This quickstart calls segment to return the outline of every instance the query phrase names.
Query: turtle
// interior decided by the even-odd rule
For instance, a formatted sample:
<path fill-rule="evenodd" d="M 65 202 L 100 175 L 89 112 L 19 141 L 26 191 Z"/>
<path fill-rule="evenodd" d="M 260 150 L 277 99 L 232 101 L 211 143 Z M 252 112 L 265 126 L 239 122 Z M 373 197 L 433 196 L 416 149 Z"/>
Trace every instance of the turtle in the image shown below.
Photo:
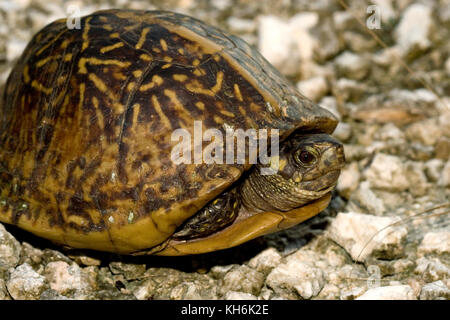
<path fill-rule="evenodd" d="M 327 207 L 345 159 L 343 145 L 331 136 L 338 123 L 336 116 L 304 96 L 253 47 L 240 38 L 192 17 L 168 11 L 110 9 L 95 12 L 79 18 L 78 23 L 65 19 L 56 20 L 35 34 L 14 66 L 7 80 L 0 106 L 0 222 L 14 225 L 62 246 L 134 255 L 150 254 L 171 256 L 197 254 L 230 248 L 260 236 L 288 228 L 314 216 Z M 254 162 L 249 155 L 239 162 L 235 155 L 228 161 L 195 161 L 176 163 L 173 158 L 174 134 L 178 129 L 195 136 L 197 123 L 204 134 L 209 130 L 221 134 L 257 131 L 262 154 Z M 190 153 L 203 152 L 212 145 L 204 136 Z M 244 148 L 249 147 L 251 138 L 244 136 Z M 229 143 L 237 153 L 243 147 Z M 270 169 L 272 174 L 263 174 L 263 169 Z M 269 149 L 278 142 L 278 149 Z"/>

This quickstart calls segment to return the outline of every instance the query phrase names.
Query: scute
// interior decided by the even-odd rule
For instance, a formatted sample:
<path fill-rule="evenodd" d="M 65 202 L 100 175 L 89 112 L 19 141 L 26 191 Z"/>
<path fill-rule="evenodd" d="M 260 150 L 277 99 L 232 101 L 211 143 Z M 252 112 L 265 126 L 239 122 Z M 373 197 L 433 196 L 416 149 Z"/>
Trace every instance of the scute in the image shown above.
<path fill-rule="evenodd" d="M 65 20 L 54 21 L 34 36 L 8 78 L 0 108 L 0 221 L 11 223 L 53 241 L 75 247 L 127 253 L 150 248 L 167 239 L 180 224 L 238 179 L 249 166 L 239 165 L 196 164 L 176 165 L 170 159 L 172 147 L 171 134 L 175 129 L 185 128 L 193 135 L 194 120 L 203 121 L 203 130 L 214 128 L 224 131 L 224 127 L 242 128 L 278 128 L 283 139 L 296 129 L 331 133 L 338 122 L 331 114 L 303 97 L 254 49 L 241 40 L 192 18 L 173 13 L 157 11 L 108 10 L 94 13 L 81 19 L 81 29 L 68 29 Z"/>

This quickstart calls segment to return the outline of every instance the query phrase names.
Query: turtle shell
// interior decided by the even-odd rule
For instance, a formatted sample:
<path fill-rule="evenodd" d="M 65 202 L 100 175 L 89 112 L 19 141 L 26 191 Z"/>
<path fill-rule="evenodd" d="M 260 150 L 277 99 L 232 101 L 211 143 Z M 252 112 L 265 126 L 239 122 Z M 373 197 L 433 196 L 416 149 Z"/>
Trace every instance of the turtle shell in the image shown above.
<path fill-rule="evenodd" d="M 14 67 L 8 79 L 0 107 L 0 221 L 14 224 L 37 235 L 68 246 L 124 253 L 136 252 L 156 246 L 171 236 L 178 226 L 241 177 L 250 165 L 197 163 L 175 165 L 171 160 L 171 151 L 174 145 L 171 136 L 175 129 L 184 128 L 194 135 L 194 120 L 201 121 L 203 130 L 232 128 L 279 129 L 281 141 L 296 129 L 332 133 L 338 121 L 327 111 L 314 104 L 296 91 L 257 51 L 242 40 L 193 18 L 170 12 L 154 11 L 108 10 L 81 17 L 79 27 L 70 25 L 65 19 L 54 21 L 35 35 Z"/>

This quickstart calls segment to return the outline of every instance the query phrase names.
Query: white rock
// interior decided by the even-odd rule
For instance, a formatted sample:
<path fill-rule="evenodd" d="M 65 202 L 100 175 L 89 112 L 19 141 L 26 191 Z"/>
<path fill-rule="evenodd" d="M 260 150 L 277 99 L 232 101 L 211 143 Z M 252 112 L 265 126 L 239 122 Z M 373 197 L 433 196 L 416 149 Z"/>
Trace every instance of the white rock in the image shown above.
<path fill-rule="evenodd" d="M 374 3 L 377 7 L 378 5 L 381 14 L 381 18 L 382 22 L 389 23 L 391 19 L 392 20 L 396 19 L 398 15 L 394 9 L 393 8 L 392 4 L 392 0 L 373 0 L 372 3 Z"/>
<path fill-rule="evenodd" d="M 211 268 L 210 273 L 212 277 L 217 278 L 223 278 L 225 274 L 234 268 L 236 268 L 239 266 L 236 264 L 232 264 L 228 265 L 218 265 Z"/>
<path fill-rule="evenodd" d="M 386 286 L 370 289 L 356 299 L 357 300 L 416 300 L 413 289 L 408 285 L 396 285 L 394 286 Z"/>
<path fill-rule="evenodd" d="M 380 217 L 364 214 L 352 212 L 347 213 L 339 213 L 333 221 L 327 231 L 327 236 L 345 249 L 355 261 L 362 262 L 369 256 L 373 256 L 386 259 L 395 257 L 401 254 L 404 248 L 402 243 L 407 235 L 406 227 L 390 226 L 400 220 L 399 218 L 389 217 Z"/>
<path fill-rule="evenodd" d="M 389 98 L 409 101 L 414 102 L 418 102 L 422 103 L 431 104 L 437 101 L 438 97 L 431 91 L 427 89 L 422 88 L 414 90 L 396 89 L 392 89 L 388 94 Z"/>
<path fill-rule="evenodd" d="M 434 232 L 430 232 L 426 233 L 417 251 L 422 254 L 427 254 L 434 253 L 439 254 L 450 253 L 450 231 L 438 231 Z"/>
<path fill-rule="evenodd" d="M 224 296 L 224 300 L 257 300 L 257 297 L 251 294 L 242 292 L 230 291 L 231 292 L 227 292 Z"/>
<path fill-rule="evenodd" d="M 441 125 L 439 125 L 437 117 L 416 122 L 410 125 L 406 130 L 406 135 L 409 139 L 418 141 L 426 145 L 430 145 L 431 146 L 435 145 L 438 140 L 443 134 Z"/>
<path fill-rule="evenodd" d="M 19 57 L 21 55 L 25 48 L 28 42 L 24 40 L 17 38 L 10 38 L 12 39 L 8 42 L 7 49 L 7 59 L 8 61 L 12 61 Z"/>
<path fill-rule="evenodd" d="M 41 293 L 46 289 L 46 285 L 45 278 L 35 271 L 33 269 L 29 264 L 25 263 L 10 271 L 9 279 L 6 284 L 8 290 L 13 299 L 18 300 L 31 300 L 38 299 Z"/>
<path fill-rule="evenodd" d="M 384 141 L 390 141 L 398 143 L 404 142 L 405 136 L 404 132 L 399 129 L 395 124 L 391 123 L 386 123 L 388 124 L 383 125 L 376 133 L 374 136 L 376 139 Z"/>
<path fill-rule="evenodd" d="M 243 265 L 231 270 L 223 277 L 220 289 L 221 294 L 224 294 L 229 291 L 236 291 L 248 293 L 255 295 L 258 295 L 264 282 L 264 276 L 262 273 L 255 270 L 245 265 Z"/>
<path fill-rule="evenodd" d="M 394 191 L 401 191 L 405 190 L 409 187 L 409 183 L 406 177 L 405 172 L 405 167 L 402 161 L 398 157 L 381 153 L 378 153 L 374 158 L 369 168 L 365 172 L 365 177 L 369 180 L 372 187 L 377 188 Z"/>
<path fill-rule="evenodd" d="M 12 12 L 26 9 L 30 4 L 31 0 L 18 0 L 14 1 L 5 0 L 1 1 L 0 2 L 0 9 L 6 12 Z"/>
<path fill-rule="evenodd" d="M 83 273 L 82 269 L 76 264 L 69 265 L 68 263 L 61 261 L 55 261 L 47 264 L 45 270 L 45 275 L 49 282 L 50 288 L 61 294 L 65 294 L 72 293 L 78 291 L 85 291 L 91 289 L 91 285 L 88 280 L 87 276 Z"/>
<path fill-rule="evenodd" d="M 447 161 L 441 173 L 440 177 L 438 181 L 438 185 L 444 187 L 449 187 L 450 185 L 450 160 L 448 161 Z"/>
<path fill-rule="evenodd" d="M 196 283 L 188 281 L 189 282 L 184 282 L 174 287 L 170 293 L 170 299 L 177 300 L 200 300 L 203 298 L 200 291 L 201 289 Z"/>
<path fill-rule="evenodd" d="M 258 46 L 260 51 L 264 57 L 283 73 L 288 74 L 296 74 L 299 70 L 300 62 L 311 60 L 313 55 L 314 49 L 316 45 L 316 40 L 309 34 L 309 29 L 315 26 L 318 22 L 318 15 L 315 13 L 301 13 L 296 15 L 287 21 L 278 17 L 269 15 L 259 17 L 258 32 Z"/>
<path fill-rule="evenodd" d="M 353 287 L 351 288 L 342 290 L 340 295 L 340 299 L 343 300 L 353 300 L 358 297 L 360 296 L 364 293 L 364 289 L 361 287 Z"/>
<path fill-rule="evenodd" d="M 437 281 L 441 279 L 450 279 L 450 267 L 441 262 L 438 258 L 434 258 L 430 259 L 425 257 L 422 257 L 416 261 L 417 266 L 414 272 L 419 275 L 420 275 L 423 280 L 427 282 Z"/>
<path fill-rule="evenodd" d="M 275 267 L 280 264 L 282 258 L 278 251 L 274 248 L 268 248 L 260 253 L 254 257 L 249 261 L 248 266 L 256 270 L 265 274 L 269 273 Z"/>
<path fill-rule="evenodd" d="M 217 1 L 213 1 L 212 4 L 216 9 L 220 10 L 224 10 L 232 5 L 232 1 L 228 0 L 215 0 Z M 195 1 L 191 1 L 194 3 L 195 3 Z M 183 2 L 182 0 L 181 2 Z M 190 2 L 189 0 L 188 2 Z"/>
<path fill-rule="evenodd" d="M 414 3 L 407 8 L 403 13 L 402 17 L 394 32 L 397 43 L 403 55 L 406 55 L 414 50 L 424 50 L 430 47 L 431 43 L 429 37 L 432 25 L 432 12 L 430 7 L 419 3 Z"/>
<path fill-rule="evenodd" d="M 414 161 L 407 161 L 405 164 L 405 173 L 410 186 L 410 191 L 413 195 L 417 196 L 421 196 L 425 195 L 431 186 L 428 184 L 426 176 L 424 172 L 425 167 L 422 162 Z"/>
<path fill-rule="evenodd" d="M 333 87 L 333 93 L 338 99 L 341 103 L 347 101 L 351 99 L 356 99 L 361 96 L 365 94 L 368 90 L 367 85 L 362 82 L 350 79 L 344 78 L 339 78 L 335 83 Z M 347 103 L 346 107 L 350 107 L 350 103 Z M 354 105 L 354 109 L 358 109 L 358 106 Z"/>
<path fill-rule="evenodd" d="M 340 175 L 338 181 L 336 189 L 341 195 L 348 199 L 351 193 L 358 188 L 360 176 L 358 164 L 357 162 L 353 162 L 342 170 Z"/>
<path fill-rule="evenodd" d="M 0 272 L 9 270 L 10 268 L 15 267 L 18 263 L 20 258 L 21 250 L 21 246 L 19 242 L 8 232 L 6 230 L 2 224 L 0 224 Z"/>
<path fill-rule="evenodd" d="M 354 21 L 354 17 L 352 15 L 349 11 L 334 11 L 333 14 L 333 21 L 336 28 L 336 29 L 340 30 L 344 30 L 349 28 Z"/>
<path fill-rule="evenodd" d="M 233 17 L 228 18 L 227 22 L 230 30 L 231 32 L 240 33 L 250 33 L 254 32 L 256 28 L 256 24 L 254 20 L 248 19 L 244 19 L 231 16 Z"/>
<path fill-rule="evenodd" d="M 310 99 L 316 102 L 320 100 L 328 91 L 328 86 L 327 82 L 324 77 L 318 76 L 305 80 L 301 81 L 297 83 L 297 89 L 304 95 Z"/>
<path fill-rule="evenodd" d="M 342 142 L 344 142 L 350 139 L 352 135 L 352 126 L 348 123 L 340 121 L 337 126 L 334 132 L 333 132 L 332 136 L 336 138 Z"/>
<path fill-rule="evenodd" d="M 271 271 L 266 280 L 266 284 L 270 287 L 277 293 L 283 293 L 283 291 L 296 292 L 304 299 L 309 299 L 319 294 L 325 283 L 325 277 L 322 270 L 309 263 L 304 262 L 294 259 L 292 259 L 285 263 L 281 264 Z"/>
<path fill-rule="evenodd" d="M 9 300 L 10 298 L 8 293 L 7 292 L 6 284 L 4 280 L 2 279 L 0 279 L 0 301 L 3 300 Z"/>
<path fill-rule="evenodd" d="M 323 98 L 322 98 L 319 103 L 320 106 L 326 109 L 332 113 L 339 119 L 341 119 L 341 116 L 338 110 L 336 97 L 332 96 L 327 96 Z"/>
<path fill-rule="evenodd" d="M 423 286 L 420 293 L 420 300 L 434 300 L 438 299 L 445 300 L 449 300 L 450 298 L 450 289 L 440 280 L 435 282 L 429 283 Z"/>
<path fill-rule="evenodd" d="M 370 181 L 363 181 L 359 186 L 355 192 L 351 196 L 351 200 L 358 202 L 361 206 L 365 208 L 371 213 L 378 215 L 382 215 L 386 210 L 383 200 L 376 195 L 372 190 L 370 186 Z"/>
<path fill-rule="evenodd" d="M 440 159 L 431 159 L 425 163 L 425 172 L 428 178 L 431 182 L 436 182 L 441 178 L 442 174 L 442 170 L 444 166 L 444 162 Z"/>
<path fill-rule="evenodd" d="M 445 63 L 445 67 L 447 74 L 449 74 L 450 76 L 450 57 L 448 58 L 447 59 Z"/>
<path fill-rule="evenodd" d="M 363 78 L 367 75 L 370 66 L 368 60 L 361 56 L 362 55 L 357 55 L 348 51 L 346 51 L 336 57 L 334 61 L 337 69 L 339 73 L 348 78 L 353 79 L 359 80 Z"/>

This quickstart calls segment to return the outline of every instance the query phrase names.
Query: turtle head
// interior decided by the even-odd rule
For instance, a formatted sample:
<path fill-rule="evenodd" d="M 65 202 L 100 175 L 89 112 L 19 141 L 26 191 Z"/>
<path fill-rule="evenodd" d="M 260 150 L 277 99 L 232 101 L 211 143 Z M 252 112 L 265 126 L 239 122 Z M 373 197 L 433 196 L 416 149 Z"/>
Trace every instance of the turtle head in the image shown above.
<path fill-rule="evenodd" d="M 343 147 L 340 143 L 327 134 L 294 134 L 281 144 L 277 158 L 278 170 L 270 175 L 262 175 L 262 164 L 255 165 L 248 175 L 244 176 L 242 184 L 230 192 L 225 193 L 205 207 L 175 234 L 175 238 L 170 238 L 154 253 L 160 255 L 180 255 L 200 253 L 223 249 L 235 246 L 262 235 L 267 234 L 291 227 L 319 213 L 327 207 L 331 198 L 331 191 L 334 187 L 345 161 Z M 225 228 L 221 227 L 218 222 L 228 217 L 233 217 Z M 209 229 L 212 225 L 211 232 L 205 233 L 204 229 Z M 236 206 L 239 202 L 243 205 Z"/>
<path fill-rule="evenodd" d="M 342 144 L 327 134 L 318 133 L 302 134 L 294 134 L 280 146 L 278 158 L 278 171 L 273 174 L 265 175 L 260 174 L 260 170 L 254 170 L 242 186 L 242 199 L 245 206 L 251 211 L 288 211 L 306 204 L 322 197 L 331 191 L 335 185 L 345 161 L 344 153 Z"/>

